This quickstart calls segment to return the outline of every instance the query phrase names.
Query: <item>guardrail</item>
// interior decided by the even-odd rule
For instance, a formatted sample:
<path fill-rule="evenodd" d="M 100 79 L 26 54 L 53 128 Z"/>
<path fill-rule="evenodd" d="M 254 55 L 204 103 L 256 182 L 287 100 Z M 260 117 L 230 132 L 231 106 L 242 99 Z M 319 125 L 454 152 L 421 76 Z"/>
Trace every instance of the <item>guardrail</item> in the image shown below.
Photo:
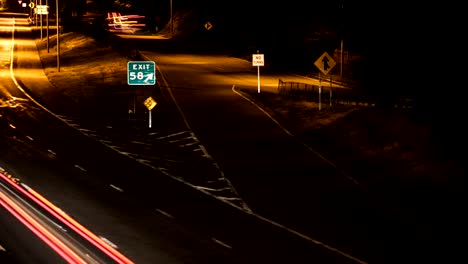
<path fill-rule="evenodd" d="M 394 97 L 372 96 L 368 96 L 356 93 L 353 89 L 349 89 L 331 86 L 322 86 L 321 93 L 319 95 L 319 86 L 300 82 L 285 82 L 280 79 L 278 83 L 278 94 L 285 96 L 298 96 L 306 100 L 313 102 L 320 102 L 326 105 L 335 104 L 346 105 L 350 105 L 362 107 L 390 107 L 402 109 L 411 109 L 415 107 L 414 99 L 410 97 Z"/>

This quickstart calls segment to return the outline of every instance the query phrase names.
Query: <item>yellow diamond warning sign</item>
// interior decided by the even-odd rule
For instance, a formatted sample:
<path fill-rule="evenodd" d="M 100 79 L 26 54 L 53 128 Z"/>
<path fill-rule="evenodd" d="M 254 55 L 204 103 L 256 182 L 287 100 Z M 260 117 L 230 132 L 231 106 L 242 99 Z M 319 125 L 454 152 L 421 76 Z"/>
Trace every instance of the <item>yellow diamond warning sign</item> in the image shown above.
<path fill-rule="evenodd" d="M 315 61 L 314 65 L 325 75 L 327 75 L 336 64 L 336 63 L 330 55 L 326 52 L 325 52 Z"/>
<path fill-rule="evenodd" d="M 152 110 L 157 104 L 157 103 L 151 96 L 149 97 L 144 101 L 144 105 L 146 106 L 148 110 Z"/>

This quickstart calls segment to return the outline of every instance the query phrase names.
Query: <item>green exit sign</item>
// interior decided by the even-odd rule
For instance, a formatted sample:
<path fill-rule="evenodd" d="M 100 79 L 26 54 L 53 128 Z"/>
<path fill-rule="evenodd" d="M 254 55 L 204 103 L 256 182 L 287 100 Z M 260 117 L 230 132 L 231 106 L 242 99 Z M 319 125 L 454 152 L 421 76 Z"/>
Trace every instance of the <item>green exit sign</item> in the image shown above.
<path fill-rule="evenodd" d="M 155 62 L 151 61 L 129 61 L 127 67 L 127 80 L 129 85 L 153 85 L 156 83 Z"/>

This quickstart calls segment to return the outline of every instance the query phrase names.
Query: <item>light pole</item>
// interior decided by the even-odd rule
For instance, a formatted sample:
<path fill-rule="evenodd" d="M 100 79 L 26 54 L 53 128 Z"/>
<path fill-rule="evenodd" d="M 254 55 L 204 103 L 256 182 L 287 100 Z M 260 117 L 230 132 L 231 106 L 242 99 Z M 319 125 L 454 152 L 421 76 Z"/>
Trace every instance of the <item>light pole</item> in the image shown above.
<path fill-rule="evenodd" d="M 46 29 L 47 27 L 46 31 L 47 45 L 47 53 L 49 53 L 49 15 L 48 0 L 46 0 L 47 11 L 46 18 Z"/>
<path fill-rule="evenodd" d="M 60 34 L 59 25 L 59 9 L 58 0 L 56 0 L 56 28 L 57 36 L 57 71 L 60 72 L 60 43 L 59 38 Z"/>
<path fill-rule="evenodd" d="M 340 27 L 341 26 L 341 36 L 340 55 L 341 53 L 340 60 L 340 78 L 342 82 L 343 80 L 343 73 L 344 55 L 344 17 L 343 19 L 344 13 L 344 0 L 341 0 L 339 8 L 341 9 L 341 19 L 342 19 L 341 23 Z"/>
<path fill-rule="evenodd" d="M 170 27 L 171 37 L 173 34 L 173 11 L 172 0 L 170 0 Z"/>
<path fill-rule="evenodd" d="M 41 42 L 43 38 L 43 21 L 42 17 L 43 19 L 42 15 L 43 11 L 42 4 L 42 0 L 40 0 L 41 11 L 40 16 L 40 32 Z"/>
<path fill-rule="evenodd" d="M 35 0 L 35 4 L 34 15 L 34 20 L 36 30 L 38 28 L 37 23 L 37 0 Z"/>

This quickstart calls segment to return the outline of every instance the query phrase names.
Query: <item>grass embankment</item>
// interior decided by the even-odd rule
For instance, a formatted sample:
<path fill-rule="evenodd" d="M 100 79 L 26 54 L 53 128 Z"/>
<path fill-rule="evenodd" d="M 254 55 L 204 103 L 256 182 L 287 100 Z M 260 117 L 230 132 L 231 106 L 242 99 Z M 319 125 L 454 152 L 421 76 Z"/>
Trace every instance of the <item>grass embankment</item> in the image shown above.
<path fill-rule="evenodd" d="M 301 140 L 333 162 L 341 169 L 356 180 L 368 191 L 378 196 L 395 210 L 402 210 L 407 214 L 420 216 L 434 213 L 451 203 L 446 203 L 463 192 L 463 162 L 455 155 L 450 155 L 450 146 L 444 145 L 444 139 L 435 133 L 435 125 L 421 120 L 413 110 L 384 109 L 337 105 L 332 108 L 322 104 L 322 110 L 318 111 L 318 104 L 296 97 L 290 97 L 266 92 L 259 94 L 249 90 L 244 90 L 247 94 L 265 108 L 288 129 Z"/>

